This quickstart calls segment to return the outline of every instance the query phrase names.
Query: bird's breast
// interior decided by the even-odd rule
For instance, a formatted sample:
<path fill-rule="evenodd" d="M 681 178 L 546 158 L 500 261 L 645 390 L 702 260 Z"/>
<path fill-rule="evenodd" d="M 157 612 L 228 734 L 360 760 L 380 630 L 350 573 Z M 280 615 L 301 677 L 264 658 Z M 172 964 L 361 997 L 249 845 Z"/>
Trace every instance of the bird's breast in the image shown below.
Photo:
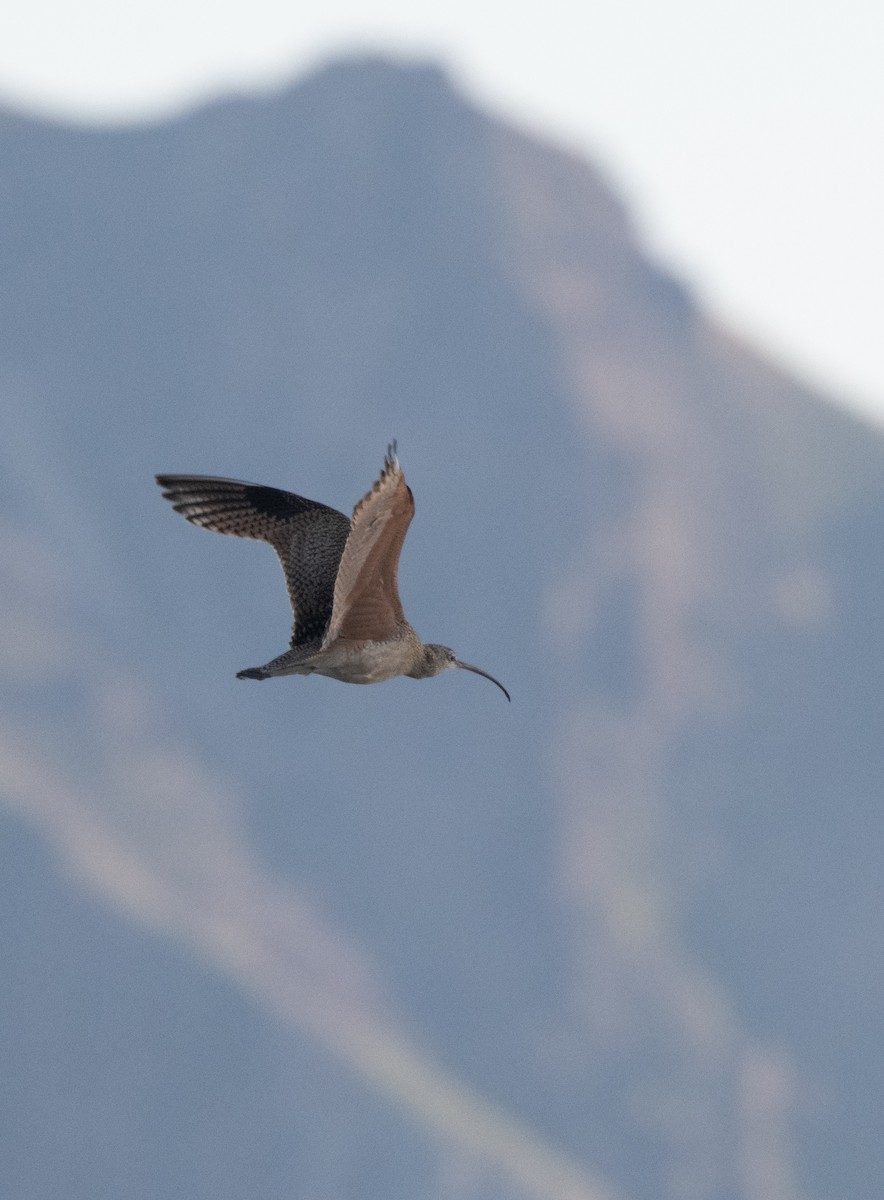
<path fill-rule="evenodd" d="M 415 655 L 413 647 L 404 639 L 381 642 L 364 641 L 354 642 L 339 639 L 323 651 L 312 667 L 315 672 L 344 682 L 368 684 L 384 681 L 407 673 L 413 666 Z"/>

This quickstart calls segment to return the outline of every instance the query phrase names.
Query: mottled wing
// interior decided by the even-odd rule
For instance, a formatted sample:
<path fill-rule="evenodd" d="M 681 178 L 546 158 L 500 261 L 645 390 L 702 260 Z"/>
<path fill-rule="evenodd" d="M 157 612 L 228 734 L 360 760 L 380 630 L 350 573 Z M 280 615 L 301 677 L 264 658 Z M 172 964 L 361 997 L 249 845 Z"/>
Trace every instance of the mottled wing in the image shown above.
<path fill-rule="evenodd" d="M 294 614 L 294 623 L 291 646 L 299 646 L 322 638 L 331 617 L 337 571 L 350 530 L 350 523 L 346 516 L 336 510 L 285 491 L 230 479 L 183 475 L 158 475 L 156 479 L 177 512 L 196 525 L 224 534 L 266 541 L 275 549 L 281 561 Z"/>
<path fill-rule="evenodd" d="M 393 635 L 404 619 L 398 588 L 398 565 L 401 548 L 414 512 L 413 496 L 402 473 L 393 443 L 388 450 L 380 477 L 354 510 L 351 527 L 336 579 L 333 610 L 325 640 L 326 645 L 338 639 L 354 640 L 383 640 Z"/>

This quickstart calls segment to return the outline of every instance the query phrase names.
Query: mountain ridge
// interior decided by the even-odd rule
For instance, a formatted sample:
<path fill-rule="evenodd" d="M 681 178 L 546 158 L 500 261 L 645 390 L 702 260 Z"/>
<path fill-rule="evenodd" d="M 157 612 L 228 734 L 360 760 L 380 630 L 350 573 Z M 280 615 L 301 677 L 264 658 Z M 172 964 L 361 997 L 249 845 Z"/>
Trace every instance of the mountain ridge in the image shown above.
<path fill-rule="evenodd" d="M 876 617 L 882 446 L 878 433 L 826 405 L 711 324 L 685 287 L 636 248 L 627 212 L 591 166 L 476 112 L 433 70 L 362 61 L 330 67 L 276 97 L 222 102 L 170 123 L 89 133 L 16 120 L 0 122 L 8 184 L 0 203 L 2 254 L 10 269 L 0 303 L 4 610 L 5 792 L 13 812 L 44 829 L 52 782 L 21 791 L 18 773 L 53 770 L 93 823 L 58 834 L 63 856 L 93 853 L 113 834 L 105 887 L 143 882 L 143 927 L 169 896 L 186 940 L 189 904 L 205 918 L 201 954 L 223 956 L 225 919 L 234 944 L 224 972 L 236 977 L 238 956 L 287 955 L 293 921 L 315 954 L 316 1002 L 377 1014 L 391 1062 L 419 1047 L 395 1094 L 417 1088 L 423 1132 L 344 1081 L 322 1057 L 216 996 L 223 983 L 157 960 L 150 993 L 177 995 L 181 1033 L 142 1011 L 126 975 L 141 980 L 135 945 L 119 967 L 89 924 L 97 1001 L 128 1048 L 107 1059 L 63 945 L 84 941 L 59 911 L 44 946 L 16 941 L 15 906 L 3 934 L 18 972 L 4 994 L 4 1025 L 37 1031 L 52 961 L 62 964 L 59 1055 L 96 1063 L 112 1093 L 137 1096 L 149 1118 L 103 1143 L 95 1128 L 108 1114 L 98 1085 L 69 1106 L 47 1086 L 17 1118 L 18 1146 L 34 1145 L 46 1113 L 86 1155 L 67 1194 L 90 1199 L 138 1153 L 155 1162 L 170 1134 L 159 1113 L 187 1095 L 169 1175 L 144 1166 L 131 1196 L 276 1194 L 290 1177 L 308 1194 L 496 1197 L 548 1187 L 559 1168 L 586 1192 L 671 1200 L 817 1200 L 832 1191 L 858 1200 L 881 1151 L 861 1112 L 882 1067 L 874 1048 L 875 933 Z M 209 537 L 168 517 L 151 480 L 158 469 L 230 474 L 292 489 L 345 510 L 367 489 L 394 434 L 419 505 L 402 562 L 403 596 L 418 629 L 501 675 L 515 702 L 503 715 L 463 678 L 355 689 L 311 678 L 253 690 L 232 673 L 279 650 L 289 619 L 278 568 L 264 547 Z M 58 1194 L 60 1166 L 39 1185 L 32 1160 L 6 1146 L 22 1200 Z M 224 1038 L 247 1025 L 260 1081 Z M 204 1046 L 213 1067 L 211 1108 L 194 1092 Z M 853 1095 L 840 1059 L 865 1063 L 866 1093 Z M 287 898 L 256 909 L 254 870 Z M 850 929 L 852 953 L 836 979 L 826 968 Z M 826 1127 L 811 1099 L 821 1093 L 841 1116 Z M 29 1078 L 20 1052 L 11 1079 Z"/>

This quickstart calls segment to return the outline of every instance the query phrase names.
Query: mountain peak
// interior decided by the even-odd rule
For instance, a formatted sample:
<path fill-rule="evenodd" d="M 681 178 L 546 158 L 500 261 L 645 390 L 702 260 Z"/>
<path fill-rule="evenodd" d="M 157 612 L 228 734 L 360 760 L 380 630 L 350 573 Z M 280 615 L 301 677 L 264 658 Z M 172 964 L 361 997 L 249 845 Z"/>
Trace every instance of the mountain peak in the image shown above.
<path fill-rule="evenodd" d="M 562 1195 L 753 1200 L 762 1177 L 772 1200 L 797 1194 L 864 1200 L 880 1159 L 880 963 L 880 668 L 884 631 L 877 565 L 884 533 L 882 441 L 720 332 L 687 287 L 644 253 L 623 204 L 593 165 L 478 111 L 435 64 L 366 58 L 331 64 L 276 94 L 226 100 L 151 126 L 85 131 L 10 118 L 0 123 L 4 187 L 0 192 L 0 403 L 3 409 L 0 593 L 6 723 L 0 748 L 10 836 L 4 837 L 0 1025 L 17 1030 L 0 1081 L 8 1125 L 4 1183 L 16 1197 L 329 1195 L 333 1196 Z M 270 652 L 289 605 L 267 546 L 205 537 L 168 514 L 151 481 L 157 471 L 257 479 L 349 512 L 390 438 L 397 437 L 418 504 L 399 583 L 414 624 L 512 683 L 513 705 L 491 713 L 485 694 L 400 681 L 361 690 L 310 677 L 247 690 L 233 673 Z"/>

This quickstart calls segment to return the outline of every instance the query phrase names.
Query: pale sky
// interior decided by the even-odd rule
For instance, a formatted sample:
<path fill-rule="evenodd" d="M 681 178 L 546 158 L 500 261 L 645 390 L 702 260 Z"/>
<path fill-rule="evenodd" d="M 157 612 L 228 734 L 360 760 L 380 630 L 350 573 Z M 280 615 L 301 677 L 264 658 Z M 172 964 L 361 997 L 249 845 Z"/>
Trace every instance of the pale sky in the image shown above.
<path fill-rule="evenodd" d="M 596 158 L 630 205 L 647 246 L 698 292 L 706 306 L 792 370 L 884 422 L 884 3 L 880 0 L 683 0 L 627 0 L 599 5 L 558 0 L 453 0 L 427 9 L 411 0 L 328 0 L 309 8 L 289 0 L 23 0 L 7 0 L 0 22 L 0 101 L 53 116 L 108 122 L 175 113 L 209 95 L 285 84 L 335 54 L 367 49 L 438 58 L 476 101 Z"/>

